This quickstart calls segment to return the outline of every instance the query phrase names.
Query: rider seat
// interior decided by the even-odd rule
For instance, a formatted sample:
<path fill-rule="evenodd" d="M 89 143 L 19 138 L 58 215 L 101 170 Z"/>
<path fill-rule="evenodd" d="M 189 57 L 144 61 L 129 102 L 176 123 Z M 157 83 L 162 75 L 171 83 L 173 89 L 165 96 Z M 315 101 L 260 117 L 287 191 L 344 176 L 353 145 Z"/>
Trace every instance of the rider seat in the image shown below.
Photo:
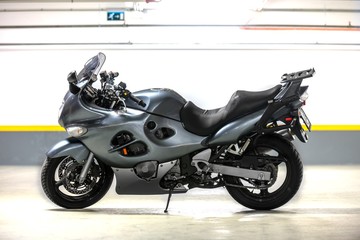
<path fill-rule="evenodd" d="M 210 110 L 205 110 L 200 108 L 190 101 L 185 104 L 180 113 L 181 120 L 185 129 L 197 135 L 203 136 L 207 136 L 219 129 L 226 124 L 245 115 L 255 112 L 266 107 L 268 103 L 268 100 L 273 99 L 280 90 L 281 86 L 280 84 L 270 89 L 264 91 L 254 92 L 239 90 L 234 93 L 230 99 L 227 105 L 221 108 Z"/>

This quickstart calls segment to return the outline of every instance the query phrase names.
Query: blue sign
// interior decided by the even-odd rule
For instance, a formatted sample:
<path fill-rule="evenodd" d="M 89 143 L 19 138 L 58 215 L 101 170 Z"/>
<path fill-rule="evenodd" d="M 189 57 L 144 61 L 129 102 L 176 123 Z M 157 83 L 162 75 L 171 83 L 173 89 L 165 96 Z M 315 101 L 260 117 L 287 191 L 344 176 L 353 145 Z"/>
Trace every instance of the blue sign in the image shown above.
<path fill-rule="evenodd" d="M 125 13 L 122 11 L 111 11 L 107 12 L 107 20 L 110 21 L 124 21 L 125 19 Z"/>

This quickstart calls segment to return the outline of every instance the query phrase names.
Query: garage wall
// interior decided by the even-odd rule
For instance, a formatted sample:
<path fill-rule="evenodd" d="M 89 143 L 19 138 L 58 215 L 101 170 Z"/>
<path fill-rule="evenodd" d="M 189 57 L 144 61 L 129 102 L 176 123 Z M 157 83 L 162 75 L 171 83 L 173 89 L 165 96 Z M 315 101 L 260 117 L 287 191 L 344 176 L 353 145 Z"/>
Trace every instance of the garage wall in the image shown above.
<path fill-rule="evenodd" d="M 132 17 L 133 24 L 106 24 L 95 26 L 98 20 L 92 23 L 85 21 L 73 26 L 71 21 L 64 22 L 64 16 L 70 16 L 66 11 L 49 11 L 45 13 L 36 11 L 25 11 L 28 21 L 24 20 L 18 10 L 0 12 L 0 65 L 2 70 L 0 82 L 2 91 L 0 95 L 0 164 L 40 164 L 46 151 L 50 146 L 66 136 L 65 132 L 46 130 L 57 129 L 57 116 L 58 108 L 67 89 L 66 76 L 72 70 L 80 70 L 84 62 L 99 51 L 105 52 L 107 59 L 104 69 L 120 72 L 119 80 L 126 82 L 132 91 L 154 87 L 165 87 L 174 89 L 187 99 L 204 108 L 216 108 L 225 105 L 233 92 L 239 89 L 254 90 L 263 90 L 279 83 L 282 74 L 314 67 L 318 74 L 304 82 L 310 86 L 309 91 L 310 96 L 305 109 L 313 123 L 315 129 L 322 130 L 311 133 L 309 144 L 297 144 L 306 164 L 352 164 L 359 163 L 360 112 L 358 110 L 358 90 L 360 86 L 357 73 L 360 45 L 360 33 L 359 28 L 352 26 L 348 28 L 341 26 L 296 26 L 228 25 L 200 25 L 192 26 L 175 24 L 165 25 L 151 25 L 135 24 L 139 17 Z M 106 11 L 90 11 L 99 21 L 103 21 Z M 72 12 L 71 16 L 79 16 Z M 59 22 L 53 22 L 56 18 Z"/>
<path fill-rule="evenodd" d="M 103 69 L 118 71 L 120 75 L 118 79 L 127 83 L 130 90 L 135 91 L 145 88 L 158 87 L 165 87 L 174 89 L 186 98 L 205 108 L 216 108 L 226 104 L 232 93 L 238 89 L 257 90 L 263 90 L 279 83 L 282 74 L 314 67 L 318 73 L 313 78 L 303 81 L 309 85 L 309 100 L 305 108 L 312 120 L 314 125 L 333 125 L 356 124 L 360 123 L 360 112 L 354 111 L 357 107 L 360 83 L 357 78 L 359 50 L 301 49 L 258 49 L 258 46 L 252 45 L 253 49 L 242 49 L 238 48 L 220 49 L 113 49 L 94 46 L 94 49 L 56 49 L 52 46 L 45 49 L 14 49 L 1 51 L 0 64 L 3 70 L 1 84 L 3 91 L 0 97 L 0 107 L 5 114 L 1 114 L 0 125 L 56 125 L 58 108 L 67 89 L 66 76 L 72 70 L 80 70 L 85 62 L 99 51 L 104 52 L 107 56 L 107 61 Z"/>
<path fill-rule="evenodd" d="M 172 49 L 163 46 L 155 49 L 132 48 L 126 49 L 116 49 L 107 47 L 89 46 L 94 49 L 55 49 L 51 46 L 44 49 L 14 49 L 1 51 L 0 61 L 5 70 L 2 74 L 1 83 L 3 91 L 0 97 L 1 123 L 3 130 L 9 125 L 29 127 L 26 132 L 0 132 L 1 164 L 41 164 L 47 149 L 67 135 L 63 132 L 55 132 L 41 131 L 41 129 L 57 125 L 57 112 L 63 96 L 67 89 L 66 76 L 70 70 L 81 68 L 84 61 L 99 51 L 105 52 L 108 60 L 104 69 L 120 71 L 119 80 L 126 82 L 131 90 L 135 91 L 144 88 L 165 87 L 174 89 L 186 98 L 205 108 L 216 108 L 225 104 L 236 89 L 263 90 L 278 83 L 283 73 L 314 67 L 318 71 L 314 78 L 304 80 L 309 86 L 309 98 L 305 108 L 315 127 L 331 126 L 327 131 L 316 131 L 310 134 L 310 140 L 308 144 L 296 143 L 306 164 L 358 164 L 360 131 L 333 131 L 347 124 L 357 125 L 360 121 L 360 115 L 357 110 L 359 82 L 356 77 L 358 51 L 319 49 L 259 49 L 255 46 L 250 49 L 198 49 L 194 48 Z M 27 132 L 37 125 L 41 125 L 37 132 Z"/>

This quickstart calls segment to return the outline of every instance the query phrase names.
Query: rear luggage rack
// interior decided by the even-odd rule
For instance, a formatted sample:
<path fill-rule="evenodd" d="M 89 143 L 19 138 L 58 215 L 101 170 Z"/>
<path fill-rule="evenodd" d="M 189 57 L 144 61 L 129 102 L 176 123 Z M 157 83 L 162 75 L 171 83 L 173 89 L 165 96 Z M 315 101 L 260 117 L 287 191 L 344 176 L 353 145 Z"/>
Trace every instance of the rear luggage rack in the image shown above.
<path fill-rule="evenodd" d="M 311 77 L 315 74 L 315 70 L 316 69 L 313 68 L 309 69 L 292 73 L 282 75 L 281 79 L 282 79 L 281 83 L 284 83 L 293 81 L 300 80 Z"/>

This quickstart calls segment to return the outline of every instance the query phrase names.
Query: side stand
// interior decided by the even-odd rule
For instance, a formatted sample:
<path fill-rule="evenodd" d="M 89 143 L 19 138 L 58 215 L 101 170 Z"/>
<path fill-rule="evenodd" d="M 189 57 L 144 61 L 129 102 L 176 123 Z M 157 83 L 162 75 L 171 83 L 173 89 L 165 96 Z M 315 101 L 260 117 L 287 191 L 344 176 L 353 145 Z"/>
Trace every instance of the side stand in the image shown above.
<path fill-rule="evenodd" d="M 170 188 L 169 191 L 169 193 L 167 201 L 166 207 L 164 211 L 164 213 L 168 213 L 168 209 L 169 205 L 173 190 L 174 190 L 174 188 Z"/>

